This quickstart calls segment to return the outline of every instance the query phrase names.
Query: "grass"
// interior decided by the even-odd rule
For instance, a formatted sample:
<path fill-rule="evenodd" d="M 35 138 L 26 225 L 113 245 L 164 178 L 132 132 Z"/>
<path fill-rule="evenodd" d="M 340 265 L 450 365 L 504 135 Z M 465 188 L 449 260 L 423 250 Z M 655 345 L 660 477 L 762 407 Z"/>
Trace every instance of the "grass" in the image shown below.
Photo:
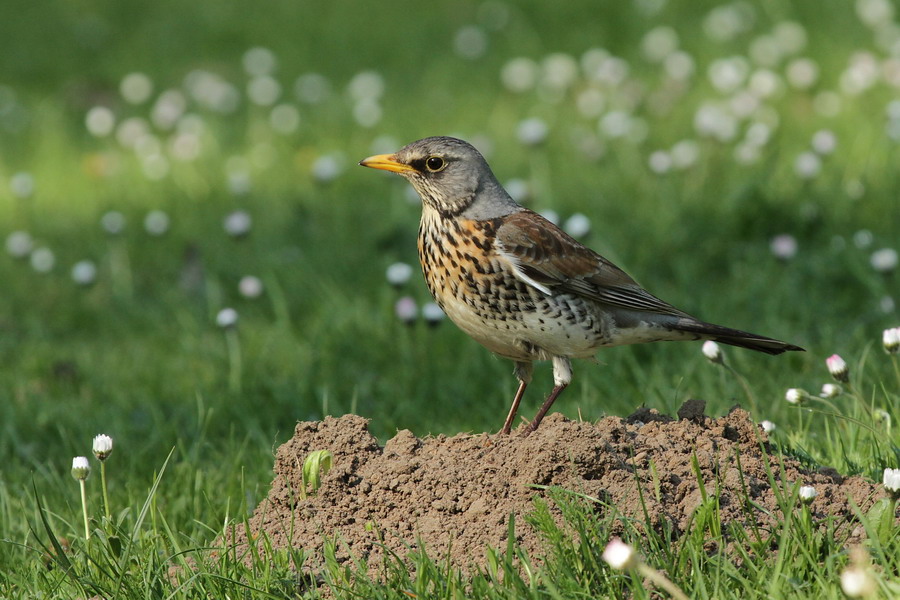
<path fill-rule="evenodd" d="M 35 193 L 23 199 L 0 185 L 1 232 L 26 231 L 57 257 L 51 273 L 37 273 L 26 260 L 0 257 L 0 361 L 0 595 L 9 596 L 196 597 L 286 597 L 298 592 L 292 570 L 304 557 L 282 554 L 269 561 L 212 560 L 208 547 L 230 522 L 243 519 L 267 493 L 273 449 L 290 435 L 295 421 L 354 411 L 369 418 L 383 440 L 402 427 L 420 434 L 497 429 L 516 385 L 508 362 L 493 358 L 449 324 L 404 326 L 392 312 L 400 294 L 428 300 L 418 276 L 399 292 L 386 285 L 383 271 L 394 261 L 415 262 L 416 208 L 403 183 L 354 168 L 389 135 L 395 147 L 424 135 L 452 133 L 492 142 L 489 160 L 502 181 L 523 178 L 533 192 L 531 208 L 589 215 L 594 225 L 584 242 L 627 269 L 655 294 L 708 320 L 788 339 L 809 352 L 775 358 L 728 351 L 729 364 L 746 376 L 759 403 L 752 416 L 779 424 L 775 438 L 785 451 L 814 463 L 878 478 L 882 468 L 899 466 L 897 430 L 873 423 L 873 410 L 882 408 L 898 421 L 896 368 L 878 347 L 881 329 L 897 325 L 895 274 L 878 273 L 868 264 L 872 250 L 898 243 L 898 143 L 886 134 L 885 110 L 895 91 L 884 81 L 857 95 L 841 92 L 840 76 L 855 51 L 881 52 L 850 4 L 808 0 L 755 7 L 750 30 L 720 43 L 703 34 L 712 3 L 671 2 L 653 13 L 653 2 L 619 6 L 468 3 L 420 11 L 389 11 L 376 4 L 347 8 L 278 1 L 266 10 L 241 2 L 228 7 L 176 2 L 140 3 L 126 11 L 112 1 L 86 8 L 8 2 L 0 16 L 0 35 L 8 44 L 0 90 L 0 182 L 26 171 L 35 180 Z M 541 563 L 512 547 L 496 552 L 481 575 L 467 577 L 443 567 L 439 557 L 417 556 L 414 571 L 391 562 L 387 586 L 331 564 L 326 581 L 342 597 L 504 597 L 649 596 L 639 580 L 608 571 L 597 559 L 613 520 L 562 494 L 568 525 L 579 533 L 577 545 L 553 530 L 538 505 L 528 521 L 548 536 L 548 559 Z M 195 68 L 216 72 L 242 94 L 248 81 L 240 63 L 246 49 L 260 44 L 275 51 L 284 102 L 299 105 L 300 127 L 286 136 L 271 131 L 268 108 L 244 102 L 227 115 L 190 103 L 203 124 L 198 159 L 170 162 L 162 179 L 147 179 L 140 158 L 110 137 L 95 138 L 84 129 L 85 112 L 97 103 L 112 108 L 118 119 L 150 116 L 150 102 L 131 106 L 118 93 L 119 80 L 132 70 L 148 73 L 158 92 L 179 86 Z M 649 561 L 694 597 L 840 597 L 837 576 L 848 562 L 843 547 L 793 519 L 772 539 L 739 539 L 743 560 L 702 549 L 717 533 L 712 513 L 673 549 L 670 539 L 628 537 Z M 575 108 L 583 77 L 566 93 L 510 92 L 499 81 L 509 59 L 565 52 L 576 58 L 598 45 L 629 62 L 628 85 L 603 89 L 607 109 L 630 110 L 634 90 L 666 90 L 660 67 L 642 58 L 640 41 L 646 32 L 662 23 L 675 29 L 698 70 L 662 114 L 644 100 L 632 111 L 648 125 L 643 142 L 597 136 L 597 122 Z M 746 398 L 737 380 L 707 364 L 694 344 L 616 348 L 598 354 L 599 364 L 577 363 L 574 381 L 555 408 L 572 417 L 626 414 L 642 403 L 672 414 L 689 397 L 705 398 L 713 415 Z M 694 113 L 705 101 L 726 101 L 705 75 L 714 59 L 747 54 L 751 42 L 787 18 L 803 24 L 809 41 L 802 53 L 820 64 L 820 80 L 810 91 L 791 89 L 765 103 L 779 118 L 756 163 L 739 165 L 733 154 L 753 118 L 740 121 L 738 138 L 721 143 L 695 134 Z M 97 432 L 117 440 L 109 465 L 112 523 L 93 522 L 106 533 L 84 544 L 77 487 L 67 473 L 72 456 L 87 454 Z M 781 400 L 787 387 L 817 388 L 828 379 L 823 359 L 837 351 L 849 361 L 855 388 L 818 412 L 792 408 Z M 362 70 L 376 70 L 385 84 L 379 123 L 361 127 L 344 87 Z M 798 178 L 793 163 L 819 129 L 833 130 L 839 143 L 814 179 Z M 692 167 L 658 176 L 648 168 L 648 154 L 696 138 L 700 157 Z M 897 581 L 897 536 L 879 534 L 869 547 L 885 595 Z M 231 384 L 227 335 L 214 326 L 217 312 L 228 305 L 239 312 L 240 382 Z M 296 77 L 313 70 L 326 76 L 335 93 L 323 104 L 299 104 L 291 96 Z M 452 51 L 458 30 L 477 23 L 489 42 L 484 55 L 470 62 Z M 544 143 L 531 147 L 516 141 L 516 126 L 525 117 L 541 117 L 551 130 Z M 235 240 L 222 231 L 222 219 L 237 208 L 253 215 L 251 235 Z M 781 232 L 796 236 L 801 251 L 789 262 L 773 258 L 768 241 Z M 153 208 L 166 211 L 173 225 L 161 238 L 146 234 L 140 223 Z M 72 264 L 85 258 L 97 263 L 97 282 L 81 288 L 68 277 Z M 54 536 L 70 539 L 72 565 L 44 566 Z M 814 111 L 816 93 L 837 89 L 843 109 L 831 118 Z M 344 170 L 330 182 L 313 176 L 314 161 L 333 154 Z M 266 292 L 258 299 L 241 298 L 236 283 L 247 273 L 262 278 Z M 552 381 L 545 366 L 525 398 L 525 413 L 535 408 Z M 105 235 L 98 222 L 109 209 L 125 214 L 127 228 L 118 236 Z M 188 555 L 201 567 L 189 582 L 167 574 Z M 225 170 L 250 177 L 250 191 L 235 194 Z M 96 473 L 87 485 L 91 505 L 100 508 Z M 168 131 L 155 131 L 167 155 Z M 771 69 L 784 74 L 786 59 Z"/>

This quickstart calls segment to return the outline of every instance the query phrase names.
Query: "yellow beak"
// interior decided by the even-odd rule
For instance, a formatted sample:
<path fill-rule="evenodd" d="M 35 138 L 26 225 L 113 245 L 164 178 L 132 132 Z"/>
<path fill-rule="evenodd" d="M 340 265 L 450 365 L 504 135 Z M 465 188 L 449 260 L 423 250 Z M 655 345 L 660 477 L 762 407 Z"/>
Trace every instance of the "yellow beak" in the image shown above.
<path fill-rule="evenodd" d="M 396 173 L 402 173 L 415 170 L 411 166 L 397 161 L 394 154 L 382 154 L 369 157 L 359 162 L 359 165 L 376 169 L 389 171 Z"/>

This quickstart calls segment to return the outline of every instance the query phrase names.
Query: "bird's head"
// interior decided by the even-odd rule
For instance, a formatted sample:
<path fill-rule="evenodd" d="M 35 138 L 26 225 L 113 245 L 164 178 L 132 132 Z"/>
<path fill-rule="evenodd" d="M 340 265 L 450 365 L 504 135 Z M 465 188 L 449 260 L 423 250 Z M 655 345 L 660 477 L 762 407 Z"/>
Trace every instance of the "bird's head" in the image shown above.
<path fill-rule="evenodd" d="M 429 137 L 411 143 L 392 154 L 375 155 L 360 161 L 362 166 L 398 173 L 410 181 L 425 204 L 446 216 L 457 216 L 463 214 L 472 218 L 489 218 L 513 212 L 519 208 L 500 185 L 480 152 L 467 142 L 451 137 Z"/>

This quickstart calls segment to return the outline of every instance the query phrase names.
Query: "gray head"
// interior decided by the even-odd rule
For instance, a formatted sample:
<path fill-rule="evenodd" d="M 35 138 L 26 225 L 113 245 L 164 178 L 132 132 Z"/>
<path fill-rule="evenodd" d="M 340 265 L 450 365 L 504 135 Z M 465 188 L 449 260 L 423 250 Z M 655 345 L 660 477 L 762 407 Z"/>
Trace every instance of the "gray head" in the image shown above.
<path fill-rule="evenodd" d="M 498 183 L 489 166 L 478 150 L 465 141 L 450 137 L 429 137 L 411 143 L 393 154 L 378 155 L 362 160 L 359 165 L 398 173 L 410 181 L 425 204 L 445 216 L 462 216 L 475 219 L 487 219 L 512 213 L 521 209 Z"/>

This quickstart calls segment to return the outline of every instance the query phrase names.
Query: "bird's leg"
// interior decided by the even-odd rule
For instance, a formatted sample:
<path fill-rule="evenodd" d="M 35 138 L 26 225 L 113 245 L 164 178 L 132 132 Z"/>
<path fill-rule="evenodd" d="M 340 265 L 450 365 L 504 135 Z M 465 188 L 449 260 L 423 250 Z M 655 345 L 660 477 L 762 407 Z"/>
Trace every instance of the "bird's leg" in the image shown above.
<path fill-rule="evenodd" d="M 515 395 L 506 420 L 500 432 L 502 434 L 509 434 L 511 430 L 511 426 L 526 388 L 532 377 L 532 363 L 528 362 L 516 362 L 514 373 L 519 381 L 519 386 Z"/>
<path fill-rule="evenodd" d="M 571 363 L 567 357 L 554 356 L 552 360 L 554 371 L 554 380 L 555 386 L 526 430 L 525 435 L 529 434 L 537 429 L 540 423 L 560 394 L 570 383 L 572 375 Z"/>

